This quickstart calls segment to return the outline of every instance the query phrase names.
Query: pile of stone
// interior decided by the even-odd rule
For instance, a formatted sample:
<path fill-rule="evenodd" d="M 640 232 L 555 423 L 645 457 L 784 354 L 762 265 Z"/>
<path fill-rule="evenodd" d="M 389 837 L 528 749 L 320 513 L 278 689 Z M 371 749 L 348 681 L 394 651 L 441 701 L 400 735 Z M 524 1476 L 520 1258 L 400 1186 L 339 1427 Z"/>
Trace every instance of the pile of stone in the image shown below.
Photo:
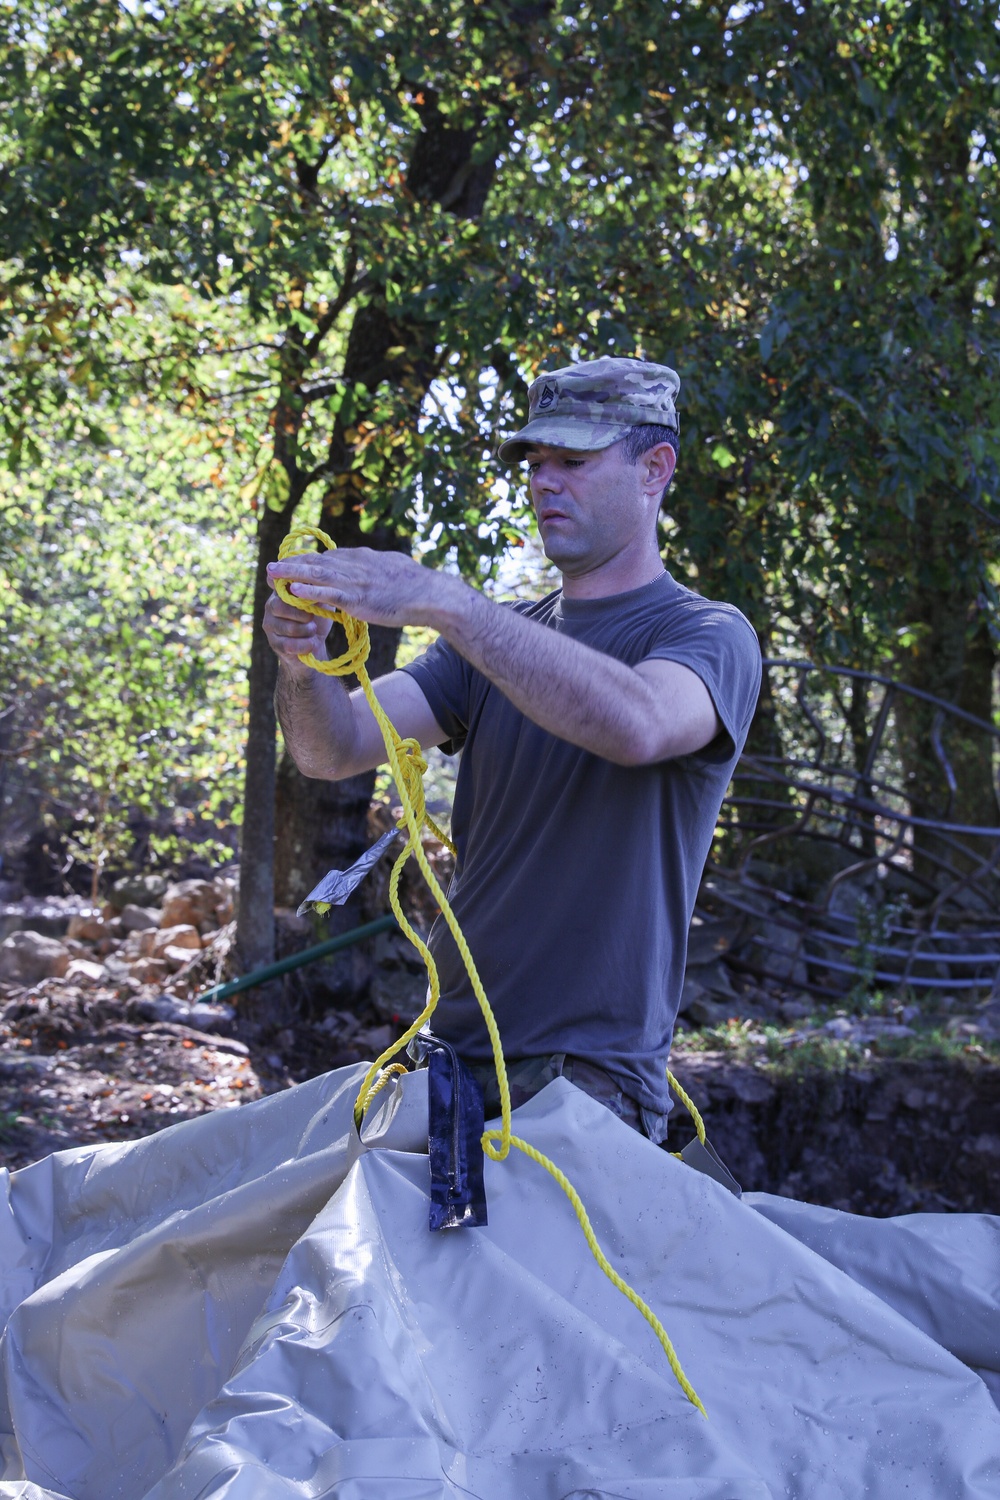
<path fill-rule="evenodd" d="M 219 982 L 232 947 L 235 881 L 225 874 L 211 880 L 193 879 L 171 883 L 159 876 L 125 877 L 114 885 L 108 902 L 98 909 L 84 908 L 64 915 L 64 932 L 55 936 L 52 927 L 60 925 L 49 911 L 44 919 L 47 930 L 39 931 L 30 911 L 23 914 L 21 926 L 0 942 L 0 983 L 22 987 L 37 984 L 46 979 L 63 978 L 83 985 L 111 984 L 135 993 L 147 986 L 169 985 L 175 992 Z"/>

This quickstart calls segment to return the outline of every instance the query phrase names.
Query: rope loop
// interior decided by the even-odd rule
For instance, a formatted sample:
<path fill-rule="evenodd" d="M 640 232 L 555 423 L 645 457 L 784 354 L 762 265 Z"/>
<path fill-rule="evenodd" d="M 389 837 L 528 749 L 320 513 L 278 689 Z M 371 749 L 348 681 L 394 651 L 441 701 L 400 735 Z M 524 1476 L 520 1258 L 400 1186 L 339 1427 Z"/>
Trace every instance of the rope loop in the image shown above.
<path fill-rule="evenodd" d="M 286 580 L 277 579 L 274 586 L 279 597 L 289 605 L 310 614 L 329 619 L 341 625 L 347 639 L 347 649 L 338 657 L 328 660 L 321 660 L 312 653 L 305 653 L 298 658 L 324 675 L 345 676 L 350 674 L 359 675 L 370 655 L 370 638 L 368 625 L 339 609 L 330 609 L 315 601 L 303 599 L 292 594 Z M 329 550 L 335 550 L 335 544 L 327 534 L 318 528 L 296 527 L 286 535 L 279 547 L 278 560 L 283 561 L 290 556 L 303 555 L 309 550 L 304 544 L 309 537 Z"/>
<path fill-rule="evenodd" d="M 381 1069 L 379 1075 L 376 1080 L 368 1090 L 362 1102 L 362 1113 L 366 1111 L 375 1097 L 395 1076 L 405 1076 L 409 1071 L 405 1064 L 393 1063 Z"/>

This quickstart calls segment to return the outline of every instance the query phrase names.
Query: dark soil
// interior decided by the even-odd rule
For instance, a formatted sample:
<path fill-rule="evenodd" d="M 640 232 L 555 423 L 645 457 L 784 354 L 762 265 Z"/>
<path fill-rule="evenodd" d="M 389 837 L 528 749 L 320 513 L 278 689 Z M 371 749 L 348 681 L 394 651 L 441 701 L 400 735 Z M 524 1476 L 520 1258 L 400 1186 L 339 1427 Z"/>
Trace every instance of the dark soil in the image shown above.
<path fill-rule="evenodd" d="M 941 1017 L 909 1015 L 912 1026 L 891 1026 L 884 1020 L 799 1015 L 805 1007 L 775 996 L 747 992 L 732 1001 L 733 1019 L 711 1031 L 690 1025 L 678 1037 L 670 1065 L 704 1114 L 710 1140 L 745 1189 L 769 1191 L 864 1214 L 881 1216 L 918 1211 L 998 1211 L 1000 1207 L 1000 1044 L 970 1020 L 952 1017 L 941 1031 Z M 27 990 L 0 985 L 0 1165 L 13 1170 L 68 1147 L 135 1139 L 208 1110 L 237 1107 L 319 1073 L 378 1055 L 401 1033 L 420 1004 L 422 976 L 400 934 L 378 939 L 373 1000 L 356 1011 L 333 1009 L 270 1032 L 237 1016 L 220 1036 L 156 1016 L 156 996 L 108 984 L 49 979 Z M 679 1150 L 694 1131 L 680 1106 L 673 1113 L 669 1148 Z M 869 1034 L 879 1024 L 908 1036 L 883 1041 Z M 794 1009 L 796 1030 L 779 1016 Z"/>
<path fill-rule="evenodd" d="M 672 1069 L 704 1114 L 709 1140 L 745 1189 L 771 1192 L 862 1214 L 884 1216 L 921 1211 L 999 1212 L 1000 1208 L 1000 1062 L 993 1056 L 975 1053 L 960 1057 L 871 1059 L 838 1069 L 818 1064 L 788 1070 L 765 1063 L 730 1062 L 719 1052 L 675 1051 Z M 695 1132 L 679 1107 L 670 1145 L 679 1150 Z"/>
<path fill-rule="evenodd" d="M 185 1025 L 149 1019 L 149 1000 L 120 997 L 112 988 L 76 986 L 51 978 L 27 991 L 8 994 L 0 1010 L 0 1166 L 14 1170 L 55 1151 L 77 1146 L 131 1140 L 211 1110 L 236 1107 L 292 1085 L 314 1074 L 377 1055 L 400 1029 L 382 1022 L 373 1010 L 361 1016 L 330 1011 L 320 1025 L 305 1025 L 249 1040 L 206 1033 Z"/>

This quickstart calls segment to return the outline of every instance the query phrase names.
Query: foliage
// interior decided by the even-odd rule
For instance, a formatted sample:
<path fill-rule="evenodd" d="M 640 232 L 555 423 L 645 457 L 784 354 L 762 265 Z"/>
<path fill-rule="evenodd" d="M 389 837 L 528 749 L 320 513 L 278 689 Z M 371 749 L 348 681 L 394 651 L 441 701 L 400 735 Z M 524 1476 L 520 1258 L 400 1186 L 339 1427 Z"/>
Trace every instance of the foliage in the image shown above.
<path fill-rule="evenodd" d="M 0 303 L 9 349 L 1 420 L 5 460 L 16 475 L 105 446 L 108 416 L 132 398 L 200 434 L 178 459 L 174 482 L 202 490 L 207 475 L 230 514 L 257 517 L 260 568 L 303 502 L 343 541 L 405 546 L 419 529 L 436 561 L 448 558 L 473 578 L 525 532 L 524 504 L 488 456 L 493 432 L 517 419 L 523 380 L 540 367 L 614 350 L 673 362 L 684 375 L 682 460 L 663 534 L 672 566 L 695 585 L 736 600 L 769 640 L 820 659 L 902 667 L 912 681 L 969 703 L 989 680 L 994 649 L 968 649 L 997 619 L 998 421 L 995 180 L 1000 52 L 995 11 L 978 0 L 664 5 L 663 1 L 364 0 L 349 10 L 310 0 L 166 0 L 162 3 L 2 4 L 6 90 L 0 117 L 0 242 L 7 272 Z M 266 653 L 257 652 L 251 672 L 251 762 L 273 746 Z M 250 805 L 267 838 L 260 793 L 270 774 L 265 755 Z"/>
<path fill-rule="evenodd" d="M 757 1066 L 774 1079 L 802 1078 L 822 1071 L 834 1075 L 860 1069 L 877 1067 L 881 1062 L 923 1061 L 927 1059 L 960 1062 L 971 1069 L 981 1061 L 1000 1061 L 1000 1043 L 994 1039 L 970 1040 L 967 1034 L 953 1032 L 932 1015 L 910 1035 L 877 1037 L 867 1041 L 858 1041 L 766 1021 L 731 1019 L 723 1025 L 683 1032 L 676 1038 L 685 1051 L 723 1053 L 728 1061 Z M 829 1016 L 828 1008 L 819 1005 L 807 1024 L 811 1027 Z"/>
<path fill-rule="evenodd" d="M 117 415 L 99 414 L 107 449 L 74 454 L 57 445 L 45 451 L 37 426 L 33 438 L 39 461 L 30 469 L 0 478 L 0 678 L 7 715 L 4 760 L 7 807 L 29 794 L 30 809 L 57 831 L 69 834 L 69 853 L 92 870 L 94 892 L 103 866 L 137 856 L 172 860 L 194 851 L 229 858 L 240 793 L 245 696 L 240 670 L 249 631 L 245 578 L 250 539 L 229 514 L 217 515 L 218 493 L 207 477 L 197 486 L 180 479 L 171 459 L 184 428 L 157 409 L 125 406 Z"/>

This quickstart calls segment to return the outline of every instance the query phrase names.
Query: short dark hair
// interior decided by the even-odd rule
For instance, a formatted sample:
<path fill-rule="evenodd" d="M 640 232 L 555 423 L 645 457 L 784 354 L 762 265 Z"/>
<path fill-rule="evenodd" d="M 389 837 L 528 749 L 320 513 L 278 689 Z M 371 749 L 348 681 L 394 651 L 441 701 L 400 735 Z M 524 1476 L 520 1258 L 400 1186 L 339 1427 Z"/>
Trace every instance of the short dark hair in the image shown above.
<path fill-rule="evenodd" d="M 631 466 L 635 466 L 641 456 L 653 447 L 666 442 L 673 449 L 675 456 L 679 458 L 679 432 L 674 428 L 653 424 L 633 425 L 618 442 L 623 456 Z M 671 484 L 669 480 L 660 498 L 661 505 Z"/>

